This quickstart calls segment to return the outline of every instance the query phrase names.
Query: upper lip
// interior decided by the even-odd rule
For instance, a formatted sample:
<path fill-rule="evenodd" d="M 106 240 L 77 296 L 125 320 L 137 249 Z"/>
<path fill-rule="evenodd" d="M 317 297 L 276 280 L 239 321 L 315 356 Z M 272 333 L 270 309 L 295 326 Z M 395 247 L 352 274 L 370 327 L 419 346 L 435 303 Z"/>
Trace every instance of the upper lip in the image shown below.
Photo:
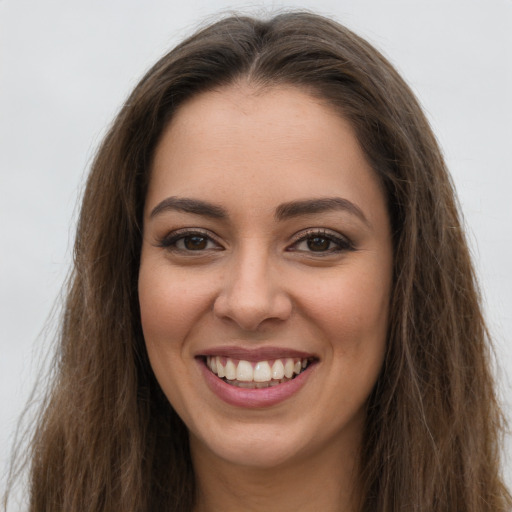
<path fill-rule="evenodd" d="M 314 354 L 294 349 L 279 347 L 271 347 L 273 346 L 254 348 L 248 348 L 237 346 L 218 346 L 203 350 L 197 354 L 197 357 L 206 356 L 215 356 L 228 357 L 234 359 L 250 361 L 254 362 L 272 359 L 289 358 L 296 358 L 305 359 L 315 357 Z"/>

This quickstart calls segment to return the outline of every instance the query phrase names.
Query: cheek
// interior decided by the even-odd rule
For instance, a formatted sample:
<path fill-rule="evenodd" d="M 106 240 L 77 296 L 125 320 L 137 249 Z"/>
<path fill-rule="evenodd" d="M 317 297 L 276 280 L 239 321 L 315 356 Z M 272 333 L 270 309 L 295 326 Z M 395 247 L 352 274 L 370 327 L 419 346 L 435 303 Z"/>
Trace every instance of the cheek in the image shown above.
<path fill-rule="evenodd" d="M 341 273 L 337 276 L 327 276 L 321 282 L 311 283 L 307 287 L 308 293 L 303 295 L 302 302 L 305 310 L 309 311 L 310 316 L 317 319 L 318 323 L 323 325 L 334 333 L 338 332 L 341 337 L 352 334 L 359 334 L 378 335 L 386 332 L 388 315 L 390 291 L 390 279 L 381 273 L 352 271 Z"/>
<path fill-rule="evenodd" d="M 139 291 L 139 300 L 142 325 L 147 345 L 162 343 L 166 345 L 178 343 L 185 338 L 188 332 L 196 323 L 201 314 L 208 306 L 210 293 L 205 284 L 205 280 L 199 276 L 195 278 L 188 273 L 186 279 L 179 269 L 171 269 L 164 264 L 151 265 L 150 261 L 143 260 L 141 264 L 138 287 Z"/>
<path fill-rule="evenodd" d="M 311 298 L 311 306 L 316 308 L 315 313 L 318 319 L 318 325 L 322 325 L 332 358 L 330 359 L 331 371 L 329 376 L 331 389 L 336 390 L 335 399 L 341 401 L 341 410 L 355 411 L 362 407 L 374 386 L 382 367 L 387 344 L 390 286 L 390 278 L 379 279 L 380 274 L 359 272 L 339 282 L 337 288 L 331 288 L 328 301 L 317 296 Z M 322 309 L 317 306 L 322 303 L 326 304 Z"/>
<path fill-rule="evenodd" d="M 194 287 L 180 285 L 181 281 L 174 274 L 169 272 L 169 267 L 162 263 L 151 261 L 151 256 L 142 259 L 139 274 L 138 290 L 141 321 L 146 347 L 151 367 L 158 382 L 170 402 L 179 409 L 184 400 L 179 383 L 187 378 L 186 369 L 184 364 L 185 346 L 184 342 L 193 322 L 192 316 L 196 307 L 192 304 L 198 300 L 192 292 Z"/>

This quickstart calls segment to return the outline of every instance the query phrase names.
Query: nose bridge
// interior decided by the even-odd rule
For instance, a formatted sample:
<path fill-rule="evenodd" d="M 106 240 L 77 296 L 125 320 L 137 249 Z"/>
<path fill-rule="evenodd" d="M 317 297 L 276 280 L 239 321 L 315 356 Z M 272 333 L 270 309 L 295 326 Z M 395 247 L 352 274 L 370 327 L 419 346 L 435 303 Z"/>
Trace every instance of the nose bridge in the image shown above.
<path fill-rule="evenodd" d="M 227 269 L 223 285 L 215 304 L 215 310 L 217 315 L 224 318 L 229 318 L 245 330 L 255 330 L 266 320 L 270 319 L 279 320 L 285 320 L 291 311 L 291 303 L 279 279 L 279 273 L 272 254 L 261 240 L 245 240 L 235 252 Z"/>

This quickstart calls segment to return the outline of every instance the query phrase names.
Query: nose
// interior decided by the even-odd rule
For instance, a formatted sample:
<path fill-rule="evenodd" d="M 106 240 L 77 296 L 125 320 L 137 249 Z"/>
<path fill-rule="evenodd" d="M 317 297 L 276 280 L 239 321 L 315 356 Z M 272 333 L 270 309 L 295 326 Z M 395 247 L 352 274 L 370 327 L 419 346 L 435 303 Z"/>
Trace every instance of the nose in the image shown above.
<path fill-rule="evenodd" d="M 276 267 L 272 265 L 268 256 L 254 250 L 234 259 L 229 266 L 217 297 L 214 303 L 214 313 L 217 317 L 235 324 L 240 328 L 246 331 L 257 331 L 270 323 L 281 322 L 289 318 L 292 311 L 292 301 L 283 284 L 283 278 Z"/>

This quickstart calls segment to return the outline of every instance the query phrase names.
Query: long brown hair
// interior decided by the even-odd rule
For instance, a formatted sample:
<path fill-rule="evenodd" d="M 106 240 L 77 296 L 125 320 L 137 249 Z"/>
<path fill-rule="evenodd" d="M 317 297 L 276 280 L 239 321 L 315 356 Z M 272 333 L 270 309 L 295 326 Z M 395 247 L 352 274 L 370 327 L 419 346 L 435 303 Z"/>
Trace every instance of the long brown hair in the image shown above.
<path fill-rule="evenodd" d="M 261 87 L 290 83 L 325 101 L 352 123 L 364 152 L 386 190 L 393 230 L 394 274 L 387 353 L 382 372 L 370 397 L 360 463 L 364 496 L 361 511 L 470 512 L 502 512 L 510 509 L 512 500 L 500 478 L 499 452 L 503 418 L 497 402 L 490 370 L 490 342 L 481 311 L 477 287 L 451 181 L 437 143 L 412 92 L 385 58 L 365 41 L 338 24 L 310 13 L 287 13 L 266 21 L 234 16 L 204 28 L 163 57 L 139 83 L 119 113 L 98 152 L 87 181 L 76 237 L 73 272 L 69 281 L 60 337 L 56 374 L 31 444 L 30 511 L 187 511 L 194 505 L 194 475 L 188 448 L 187 430 L 163 395 L 150 369 L 141 329 L 137 291 L 143 208 L 155 146 L 174 111 L 192 96 L 242 80 Z"/>

